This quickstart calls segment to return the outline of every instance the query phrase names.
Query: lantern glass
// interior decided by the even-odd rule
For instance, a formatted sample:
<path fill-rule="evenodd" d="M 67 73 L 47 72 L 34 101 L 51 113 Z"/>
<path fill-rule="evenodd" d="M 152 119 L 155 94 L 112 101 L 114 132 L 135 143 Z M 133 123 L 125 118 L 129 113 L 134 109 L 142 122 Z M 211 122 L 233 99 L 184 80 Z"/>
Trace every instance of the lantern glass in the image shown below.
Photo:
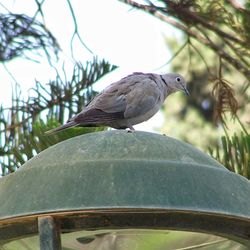
<path fill-rule="evenodd" d="M 247 247 L 237 242 L 219 236 L 201 233 L 180 231 L 160 230 L 132 229 L 126 229 L 124 230 L 98 230 L 88 231 L 84 230 L 75 232 L 61 234 L 62 246 L 62 250 L 131 250 L 156 250 L 163 249 L 165 250 L 197 248 L 201 250 L 212 250 L 216 249 L 235 250 L 233 249 L 242 250 L 247 250 Z M 2 245 L 0 243 L 0 249 L 3 250 L 39 250 L 39 235 L 29 237 L 12 241 Z"/>

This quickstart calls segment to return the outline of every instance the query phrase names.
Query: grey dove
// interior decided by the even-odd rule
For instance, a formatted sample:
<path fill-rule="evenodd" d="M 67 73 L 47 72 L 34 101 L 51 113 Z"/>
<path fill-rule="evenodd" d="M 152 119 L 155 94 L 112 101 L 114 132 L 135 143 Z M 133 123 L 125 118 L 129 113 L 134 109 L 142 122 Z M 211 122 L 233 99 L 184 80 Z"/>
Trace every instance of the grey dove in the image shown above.
<path fill-rule="evenodd" d="M 61 126 L 46 132 L 48 134 L 60 131 L 71 127 L 80 126 L 86 127 L 101 126 L 108 126 L 117 129 L 124 129 L 129 128 L 130 130 L 134 130 L 133 125 L 138 124 L 147 120 L 157 113 L 167 96 L 177 91 L 183 91 L 188 95 L 189 93 L 187 89 L 185 79 L 180 74 L 170 73 L 162 75 L 150 73 L 141 73 L 137 72 L 123 78 L 120 80 L 109 85 L 101 92 L 97 95 L 84 107 L 82 111 L 70 119 L 69 119 L 67 123 Z"/>

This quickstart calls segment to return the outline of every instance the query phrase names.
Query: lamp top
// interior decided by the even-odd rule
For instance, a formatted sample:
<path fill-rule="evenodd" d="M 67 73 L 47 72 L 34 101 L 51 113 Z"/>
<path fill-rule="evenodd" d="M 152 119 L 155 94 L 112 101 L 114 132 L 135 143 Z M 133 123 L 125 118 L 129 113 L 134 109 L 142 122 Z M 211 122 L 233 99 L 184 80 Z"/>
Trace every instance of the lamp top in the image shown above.
<path fill-rule="evenodd" d="M 250 185 L 248 180 L 229 171 L 212 158 L 189 144 L 163 135 L 138 131 L 132 132 L 114 130 L 110 131 L 90 133 L 61 142 L 43 151 L 27 162 L 16 172 L 0 179 L 0 200 L 5 202 L 1 203 L 0 216 L 0 221 L 13 218 L 31 216 L 38 216 L 42 214 L 61 213 L 77 211 L 90 211 L 132 209 L 155 209 L 173 211 L 184 211 L 202 213 L 211 213 L 250 218 Z"/>

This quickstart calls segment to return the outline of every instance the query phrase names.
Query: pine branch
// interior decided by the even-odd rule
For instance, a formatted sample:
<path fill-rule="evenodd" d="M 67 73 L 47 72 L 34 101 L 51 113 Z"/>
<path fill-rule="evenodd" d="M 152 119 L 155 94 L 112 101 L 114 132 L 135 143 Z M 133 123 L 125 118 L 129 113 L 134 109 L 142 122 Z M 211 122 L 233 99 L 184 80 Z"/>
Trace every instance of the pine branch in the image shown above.
<path fill-rule="evenodd" d="M 221 140 L 221 145 L 223 146 L 217 145 L 217 146 L 215 150 L 209 149 L 210 153 L 214 158 L 220 162 L 231 171 L 236 173 L 242 175 L 247 178 L 250 179 L 250 136 L 247 134 L 242 133 L 240 134 L 234 134 L 231 138 L 227 135 L 222 137 Z"/>
<path fill-rule="evenodd" d="M 70 0 L 67 0 L 67 1 L 70 11 L 74 24 L 74 32 L 71 39 L 71 53 L 74 58 L 73 53 L 73 41 L 75 36 L 77 36 L 81 44 L 93 55 L 93 51 L 84 43 L 80 35 L 78 30 L 78 26 L 75 15 L 73 8 L 73 6 L 71 4 Z"/>
<path fill-rule="evenodd" d="M 227 33 L 220 29 L 215 25 L 210 23 L 209 20 L 206 20 L 200 16 L 199 16 L 194 12 L 182 7 L 182 4 L 178 4 L 173 1 L 167 0 L 163 1 L 165 2 L 168 7 L 169 8 L 161 8 L 162 11 L 167 14 L 174 14 L 179 20 L 183 20 L 186 24 L 187 23 L 195 24 L 195 26 L 201 25 L 209 30 L 213 31 L 218 35 L 224 38 L 232 41 L 236 43 L 240 44 L 244 46 L 247 45 L 245 40 L 238 39 L 235 35 Z"/>
<path fill-rule="evenodd" d="M 166 22 L 179 29 L 186 33 L 188 36 L 193 38 L 205 45 L 211 49 L 216 53 L 223 59 L 248 78 L 250 77 L 250 71 L 248 66 L 244 64 L 241 60 L 238 60 L 233 57 L 224 49 L 210 40 L 207 39 L 199 33 L 190 28 L 190 24 L 194 27 L 201 25 L 209 30 L 214 32 L 218 35 L 224 39 L 227 39 L 238 44 L 241 46 L 249 46 L 247 42 L 239 39 L 237 37 L 223 31 L 203 19 L 193 12 L 180 6 L 182 4 L 176 4 L 172 1 L 163 1 L 168 3 L 168 11 L 164 8 L 153 5 L 152 4 L 148 5 L 138 3 L 132 0 L 118 0 L 128 4 L 134 7 L 145 11 L 165 22 Z M 186 24 L 186 25 L 167 16 L 169 14 L 177 18 Z"/>
<path fill-rule="evenodd" d="M 60 49 L 56 39 L 48 30 L 43 24 L 37 21 L 33 18 L 28 17 L 27 15 L 21 14 L 0 14 L 0 41 L 1 45 L 0 48 L 0 62 L 5 62 L 13 59 L 17 57 L 27 57 L 26 54 L 27 51 L 32 51 L 38 53 L 39 48 L 44 51 L 50 61 L 51 51 L 57 56 Z"/>
<path fill-rule="evenodd" d="M 32 90 L 28 99 L 24 101 L 18 88 L 16 88 L 13 94 L 13 100 L 12 107 L 8 108 L 0 107 L 0 166 L 4 174 L 14 171 L 26 161 L 45 148 L 58 142 L 77 135 L 97 130 L 94 128 L 90 129 L 86 128 L 73 129 L 50 137 L 45 137 L 44 132 L 67 121 L 73 114 L 78 113 L 87 102 L 96 94 L 92 89 L 92 85 L 103 76 L 116 68 L 105 61 L 98 61 L 95 59 L 91 62 L 87 62 L 84 66 L 79 63 L 75 65 L 72 78 L 64 82 L 59 75 L 54 81 L 50 81 L 46 86 L 37 81 L 35 86 Z M 96 128 L 99 130 L 104 128 Z"/>

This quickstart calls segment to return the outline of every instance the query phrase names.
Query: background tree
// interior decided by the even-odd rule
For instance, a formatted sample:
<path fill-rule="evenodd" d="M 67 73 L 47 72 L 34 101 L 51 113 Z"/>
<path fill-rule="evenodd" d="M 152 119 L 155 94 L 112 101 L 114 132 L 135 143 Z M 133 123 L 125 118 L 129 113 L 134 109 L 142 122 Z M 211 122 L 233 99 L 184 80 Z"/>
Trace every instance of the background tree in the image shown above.
<path fill-rule="evenodd" d="M 96 93 L 92 89 L 93 84 L 104 75 L 113 70 L 116 66 L 112 66 L 106 61 L 93 58 L 93 61 L 81 63 L 76 61 L 71 77 L 68 79 L 67 74 L 64 68 L 62 69 L 63 73 L 58 73 L 59 69 L 55 68 L 57 75 L 56 79 L 52 80 L 47 83 L 35 82 L 34 87 L 30 93 L 28 99 L 24 99 L 20 88 L 17 82 L 13 92 L 12 104 L 11 108 L 0 106 L 0 167 L 3 176 L 16 170 L 26 161 L 44 149 L 58 142 L 77 135 L 97 130 L 102 130 L 105 128 L 90 128 L 70 130 L 51 136 L 45 136 L 44 132 L 49 129 L 65 122 L 76 113 L 80 112 L 83 106 L 87 104 Z M 0 62 L 5 65 L 9 61 L 19 57 L 25 58 L 28 60 L 34 60 L 32 55 L 37 54 L 42 54 L 46 55 L 49 64 L 54 68 L 52 57 L 58 58 L 60 55 L 60 47 L 56 39 L 43 23 L 37 19 L 39 13 L 43 18 L 42 2 L 36 1 L 37 5 L 37 10 L 34 16 L 30 17 L 24 14 L 15 14 L 10 12 L 0 15 Z M 77 23 L 75 23 L 75 29 L 72 39 L 77 36 L 85 47 L 77 31 Z M 74 13 L 72 8 L 71 11 L 72 16 L 74 19 Z"/>
<path fill-rule="evenodd" d="M 249 128 L 250 95 L 249 91 L 250 61 L 250 5 L 246 0 L 243 6 L 233 0 L 227 1 L 220 1 L 163 0 L 153 2 L 146 0 L 144 4 L 129 0 L 119 0 L 145 12 L 173 26 L 183 33 L 179 40 L 167 39 L 166 42 L 173 52 L 173 58 L 166 63 L 171 63 L 171 69 L 184 74 L 188 81 L 191 97 L 183 99 L 181 95 L 172 96 L 174 105 L 171 110 L 166 107 L 166 112 L 172 112 L 166 116 L 167 126 L 163 127 L 162 132 L 180 137 L 205 149 L 210 148 L 210 153 L 231 170 L 250 178 L 250 140 L 248 132 Z M 3 175 L 13 172 L 27 160 L 46 148 L 60 141 L 83 133 L 90 132 L 97 129 L 79 129 L 75 128 L 49 137 L 44 137 L 44 131 L 63 123 L 74 114 L 80 111 L 83 105 L 87 103 L 95 93 L 92 88 L 93 83 L 116 67 L 94 57 L 93 61 L 80 63 L 76 61 L 71 77 L 65 71 L 50 81 L 45 83 L 36 81 L 28 99 L 24 99 L 18 84 L 13 91 L 12 107 L 0 107 L 0 166 Z M 0 60 L 3 65 L 19 56 L 33 61 L 32 54 L 42 54 L 47 56 L 48 64 L 54 67 L 52 57 L 59 58 L 61 52 L 59 43 L 45 25 L 43 9 L 44 0 L 33 0 L 38 7 L 33 16 L 8 12 L 0 15 Z M 170 243 L 172 247 L 181 248 L 198 248 L 214 249 L 218 247 L 225 249 L 235 249 L 235 243 L 215 236 L 186 234 L 178 232 L 165 233 L 170 237 L 156 235 L 139 236 L 139 249 L 148 249 L 150 243 L 158 249 L 165 249 Z M 79 39 L 80 43 L 89 51 L 79 34 L 77 22 L 70 0 L 67 1 L 74 25 L 72 40 Z M 235 135 L 230 132 L 234 126 L 230 119 L 231 114 L 240 127 Z M 218 138 L 218 130 L 222 130 L 224 135 L 219 142 Z"/>
<path fill-rule="evenodd" d="M 173 52 L 173 57 L 167 63 L 171 63 L 172 70 L 182 73 L 187 78 L 191 96 L 184 99 L 179 96 L 170 97 L 173 102 L 180 104 L 170 109 L 166 106 L 167 117 L 163 132 L 176 135 L 207 150 L 227 167 L 231 170 L 250 178 L 250 137 L 248 133 L 250 121 L 250 91 L 249 87 L 250 67 L 250 24 L 250 6 L 247 0 L 242 5 L 236 1 L 200 1 L 178 0 L 145 1 L 145 4 L 129 0 L 119 0 L 136 8 L 142 10 L 173 26 L 183 33 L 179 40 L 167 39 L 167 43 Z M 224 130 L 225 135 L 218 143 L 218 137 Z"/>
<path fill-rule="evenodd" d="M 191 97 L 184 100 L 179 96 L 174 97 L 179 105 L 170 110 L 176 115 L 168 116 L 167 126 L 162 131 L 175 135 L 176 130 L 178 136 L 197 145 L 206 149 L 210 146 L 210 153 L 218 159 L 230 169 L 249 177 L 249 137 L 248 133 L 249 123 L 250 98 L 249 89 L 250 64 L 249 57 L 250 52 L 249 21 L 249 2 L 241 5 L 234 1 L 213 1 L 163 0 L 155 2 L 147 1 L 143 4 L 129 0 L 119 0 L 136 8 L 144 11 L 163 21 L 172 25 L 182 32 L 183 36 L 177 41 L 170 40 L 166 41 L 173 51 L 173 58 L 167 63 L 171 63 L 172 70 L 182 73 L 188 79 Z M 29 100 L 23 100 L 17 90 L 13 96 L 13 105 L 9 110 L 1 109 L 1 146 L 0 155 L 2 156 L 1 167 L 4 173 L 11 171 L 38 152 L 30 148 L 26 155 L 25 151 L 29 149 L 20 140 L 27 130 L 30 136 L 34 136 L 33 125 L 40 126 L 54 126 L 55 120 L 62 122 L 80 109 L 83 104 L 94 94 L 91 90 L 92 83 L 114 68 L 104 61 L 98 63 L 96 59 L 93 63 L 83 64 L 76 63 L 72 79 L 68 80 L 59 75 L 56 80 L 50 82 L 47 88 L 38 81 Z M 60 51 L 60 47 L 54 36 L 48 30 L 44 24 L 43 1 L 35 1 L 37 9 L 32 17 L 12 13 L 2 14 L 0 18 L 1 26 L 1 61 L 4 63 L 17 57 L 30 57 L 30 52 L 37 53 L 43 52 L 47 55 L 48 61 L 53 67 L 51 57 L 53 53 L 57 58 Z M 78 32 L 77 21 L 70 0 L 66 0 L 75 26 L 72 36 L 72 42 L 76 37 L 86 49 L 91 52 L 85 45 Z M 229 119 L 228 111 L 237 122 L 242 131 L 236 130 L 237 134 L 231 134 L 233 124 Z M 224 131 L 226 137 L 218 144 L 218 131 Z M 42 149 L 46 148 L 50 139 L 42 140 L 45 145 L 39 147 Z M 172 126 L 169 117 L 176 117 Z M 241 160 L 245 163 L 239 167 L 235 167 Z M 172 128 L 176 128 L 176 123 L 182 124 L 178 130 Z M 84 95 L 84 100 L 79 97 Z M 9 165 L 9 170 L 5 168 Z M 43 123 L 39 122 L 42 118 Z"/>

